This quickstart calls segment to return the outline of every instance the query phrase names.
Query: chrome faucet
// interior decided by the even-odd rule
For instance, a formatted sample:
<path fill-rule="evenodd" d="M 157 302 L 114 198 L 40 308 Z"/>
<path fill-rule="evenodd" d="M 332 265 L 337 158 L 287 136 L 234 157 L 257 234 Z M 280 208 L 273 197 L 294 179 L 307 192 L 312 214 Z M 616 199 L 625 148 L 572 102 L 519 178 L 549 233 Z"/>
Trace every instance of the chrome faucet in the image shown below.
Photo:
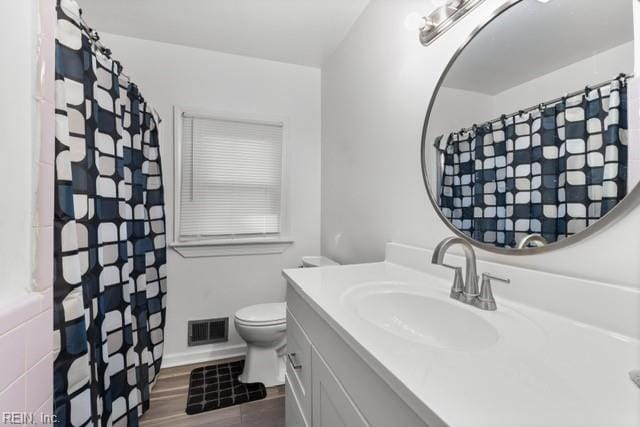
<path fill-rule="evenodd" d="M 517 246 L 517 249 L 522 249 L 526 248 L 530 245 L 534 247 L 542 247 L 548 244 L 548 241 L 544 237 L 539 234 L 529 234 L 520 241 Z"/>
<path fill-rule="evenodd" d="M 454 282 L 452 286 L 450 296 L 465 303 L 470 304 L 482 310 L 493 311 L 497 309 L 496 303 L 492 291 L 491 280 L 500 281 L 504 283 L 510 283 L 510 280 L 487 273 L 482 273 L 482 286 L 480 292 L 478 289 L 478 282 L 476 258 L 473 248 L 469 242 L 459 237 L 450 237 L 440 242 L 435 249 L 432 258 L 432 263 L 438 265 L 453 269 L 455 271 Z M 465 278 L 464 283 L 462 280 L 461 267 L 453 266 L 444 263 L 444 257 L 448 249 L 455 244 L 461 244 L 465 255 Z"/>
<path fill-rule="evenodd" d="M 450 268 L 455 268 L 443 263 L 444 257 L 449 248 L 454 245 L 458 244 L 462 246 L 465 256 L 465 278 L 461 293 L 456 287 L 457 280 L 454 281 L 454 288 L 452 288 L 451 297 L 459 300 L 468 304 L 473 303 L 474 299 L 480 295 L 478 288 L 478 281 L 475 252 L 469 242 L 459 237 L 450 237 L 440 242 L 435 249 L 432 258 L 432 263 Z"/>

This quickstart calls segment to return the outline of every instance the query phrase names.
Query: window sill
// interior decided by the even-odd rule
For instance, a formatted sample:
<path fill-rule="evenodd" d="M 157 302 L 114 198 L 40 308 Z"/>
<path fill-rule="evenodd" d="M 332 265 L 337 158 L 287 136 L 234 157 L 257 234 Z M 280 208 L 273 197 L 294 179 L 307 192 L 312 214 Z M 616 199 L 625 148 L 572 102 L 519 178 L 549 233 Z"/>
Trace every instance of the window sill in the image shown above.
<path fill-rule="evenodd" d="M 294 239 L 278 238 L 263 239 L 259 238 L 218 240 L 212 241 L 174 242 L 169 246 L 185 258 L 233 256 L 271 254 L 276 254 L 283 253 L 288 247 L 294 243 Z"/>

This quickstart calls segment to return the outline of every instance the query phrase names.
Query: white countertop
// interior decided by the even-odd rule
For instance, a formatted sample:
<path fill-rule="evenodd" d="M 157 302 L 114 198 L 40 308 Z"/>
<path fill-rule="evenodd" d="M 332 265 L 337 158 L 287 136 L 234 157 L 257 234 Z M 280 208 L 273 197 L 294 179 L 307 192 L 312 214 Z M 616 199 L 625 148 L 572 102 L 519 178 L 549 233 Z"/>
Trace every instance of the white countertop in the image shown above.
<path fill-rule="evenodd" d="M 595 426 L 602 427 L 625 426 L 640 427 L 640 389 L 633 384 L 627 375 L 630 370 L 640 368 L 640 344 L 638 340 L 581 323 L 547 312 L 500 298 L 499 288 L 494 286 L 498 309 L 495 313 L 482 311 L 448 298 L 451 281 L 388 262 L 345 266 L 285 270 L 284 274 L 294 288 L 365 361 L 422 417 L 432 411 L 450 426 Z M 344 297 L 345 293 L 359 285 L 392 282 L 419 294 L 448 301 L 474 313 L 490 323 L 501 334 L 498 342 L 487 348 L 472 350 L 451 350 L 403 339 L 360 317 Z M 616 310 L 613 306 L 602 310 Z"/>

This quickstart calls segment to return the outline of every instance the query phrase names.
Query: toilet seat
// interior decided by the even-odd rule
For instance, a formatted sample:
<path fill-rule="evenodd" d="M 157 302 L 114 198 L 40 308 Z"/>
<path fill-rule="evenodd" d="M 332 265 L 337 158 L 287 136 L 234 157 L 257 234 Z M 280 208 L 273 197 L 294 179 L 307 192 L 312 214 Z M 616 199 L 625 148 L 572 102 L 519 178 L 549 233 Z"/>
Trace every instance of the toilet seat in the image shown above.
<path fill-rule="evenodd" d="M 271 303 L 254 305 L 242 308 L 235 313 L 235 321 L 240 324 L 248 326 L 272 326 L 286 323 L 286 302 L 280 303 Z"/>
<path fill-rule="evenodd" d="M 286 324 L 286 320 L 274 321 L 256 322 L 252 322 L 240 320 L 236 318 L 235 320 L 236 324 L 243 325 L 243 326 L 260 327 L 275 326 L 280 325 L 284 325 Z"/>

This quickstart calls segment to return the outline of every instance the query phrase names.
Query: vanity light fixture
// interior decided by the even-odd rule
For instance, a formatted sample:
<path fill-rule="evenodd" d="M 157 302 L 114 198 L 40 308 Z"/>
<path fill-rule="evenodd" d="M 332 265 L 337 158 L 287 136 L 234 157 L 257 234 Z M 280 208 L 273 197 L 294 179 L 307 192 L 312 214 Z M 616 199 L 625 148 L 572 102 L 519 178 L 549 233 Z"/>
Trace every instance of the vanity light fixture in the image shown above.
<path fill-rule="evenodd" d="M 427 46 L 454 25 L 458 21 L 471 11 L 481 4 L 484 0 L 438 0 L 436 4 L 443 4 L 430 14 L 424 18 L 424 23 L 420 30 L 419 40 L 425 46 Z"/>
<path fill-rule="evenodd" d="M 425 13 L 426 12 L 430 13 L 435 10 L 445 5 L 449 0 L 429 0 L 429 6 L 425 12 L 421 13 L 415 11 L 408 14 L 405 19 L 404 24 L 407 30 L 414 31 L 420 31 L 425 27 L 427 23 Z"/>
<path fill-rule="evenodd" d="M 414 31 L 423 29 L 426 24 L 426 18 L 420 14 L 416 12 L 412 12 L 407 15 L 405 19 L 404 24 L 407 30 Z"/>

